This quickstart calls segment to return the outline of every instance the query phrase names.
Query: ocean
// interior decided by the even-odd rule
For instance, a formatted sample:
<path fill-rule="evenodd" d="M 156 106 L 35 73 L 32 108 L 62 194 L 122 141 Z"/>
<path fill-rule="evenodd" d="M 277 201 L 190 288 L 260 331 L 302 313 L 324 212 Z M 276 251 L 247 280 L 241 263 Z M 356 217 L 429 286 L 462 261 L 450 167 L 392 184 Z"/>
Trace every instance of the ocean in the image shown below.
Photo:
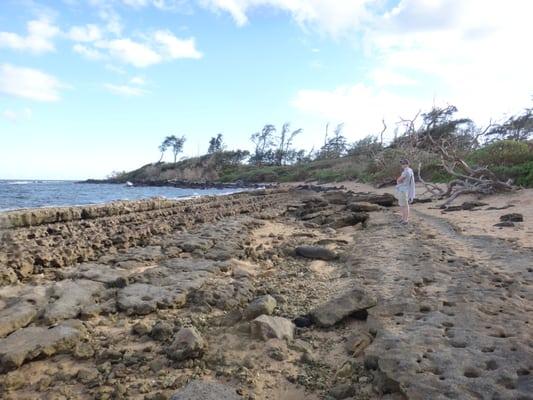
<path fill-rule="evenodd" d="M 185 189 L 169 187 L 129 187 L 119 184 L 83 184 L 72 181 L 25 180 L 0 180 L 0 211 L 4 211 L 31 208 L 59 206 L 66 206 L 98 204 L 119 200 L 136 200 L 157 197 L 172 199 L 209 195 L 218 195 L 234 193 L 239 190 L 231 189 Z"/>

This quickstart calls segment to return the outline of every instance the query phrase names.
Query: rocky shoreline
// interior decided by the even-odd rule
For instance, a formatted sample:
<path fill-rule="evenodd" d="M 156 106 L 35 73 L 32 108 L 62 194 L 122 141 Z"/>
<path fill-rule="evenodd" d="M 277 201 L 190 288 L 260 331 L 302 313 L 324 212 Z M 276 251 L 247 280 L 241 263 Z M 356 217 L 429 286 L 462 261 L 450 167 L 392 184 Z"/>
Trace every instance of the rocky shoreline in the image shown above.
<path fill-rule="evenodd" d="M 270 189 L 277 187 L 277 184 L 265 183 L 257 183 L 241 181 L 235 182 L 223 182 L 201 181 L 181 180 L 173 179 L 171 180 L 134 180 L 130 182 L 134 185 L 132 186 L 147 187 L 173 187 L 183 189 L 200 189 L 204 190 L 209 189 Z M 88 179 L 88 180 L 77 182 L 81 184 L 126 184 L 125 181 L 113 179 L 105 179 L 101 180 L 97 179 Z"/>
<path fill-rule="evenodd" d="M 533 359 L 530 321 L 533 314 L 531 251 L 512 247 L 495 239 L 461 236 L 442 220 L 416 213 L 412 227 L 401 226 L 393 214 L 394 196 L 305 186 L 297 189 L 273 189 L 179 201 L 150 200 L 93 206 L 18 211 L 0 214 L 0 384 L 3 398 L 8 399 L 275 399 L 531 399 Z"/>

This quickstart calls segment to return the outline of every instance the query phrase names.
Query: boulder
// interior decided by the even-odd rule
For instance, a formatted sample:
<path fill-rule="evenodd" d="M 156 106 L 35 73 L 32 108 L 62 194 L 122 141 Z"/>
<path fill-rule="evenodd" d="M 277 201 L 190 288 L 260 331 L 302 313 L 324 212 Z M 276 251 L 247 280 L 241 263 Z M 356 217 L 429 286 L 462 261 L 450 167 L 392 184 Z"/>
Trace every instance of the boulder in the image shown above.
<path fill-rule="evenodd" d="M 255 338 L 265 341 L 272 338 L 292 340 L 293 339 L 295 326 L 290 320 L 280 317 L 275 317 L 264 315 L 262 315 L 250 322 L 251 335 Z"/>
<path fill-rule="evenodd" d="M 245 310 L 244 314 L 245 320 L 251 320 L 263 314 L 267 315 L 271 315 L 277 305 L 277 301 L 273 297 L 269 295 L 265 295 L 257 298 L 251 302 Z"/>
<path fill-rule="evenodd" d="M 327 261 L 335 260 L 339 256 L 334 252 L 326 248 L 317 246 L 300 246 L 295 249 L 296 254 L 303 257 L 311 259 L 318 259 L 322 260 Z"/>
<path fill-rule="evenodd" d="M 26 361 L 38 358 L 72 350 L 81 338 L 81 332 L 73 327 L 64 325 L 60 325 L 50 329 L 41 327 L 30 327 L 21 329 L 4 339 L 0 340 L 0 372 L 18 368 Z"/>
<path fill-rule="evenodd" d="M 512 214 L 507 214 L 500 216 L 500 221 L 503 222 L 523 222 L 523 215 L 518 213 L 510 213 Z"/>
<path fill-rule="evenodd" d="M 238 395 L 235 389 L 231 387 L 215 382 L 194 380 L 181 389 L 172 396 L 170 400 L 238 400 L 243 398 Z"/>
<path fill-rule="evenodd" d="M 311 311 L 310 316 L 314 323 L 321 327 L 329 327 L 334 325 L 349 316 L 366 310 L 376 305 L 376 299 L 360 288 L 355 288 L 338 297 L 333 299 Z"/>
<path fill-rule="evenodd" d="M 206 348 L 206 344 L 199 332 L 193 327 L 188 327 L 186 328 L 182 328 L 177 334 L 173 342 L 167 349 L 167 353 L 170 358 L 177 361 L 181 361 L 189 359 L 202 357 Z"/>

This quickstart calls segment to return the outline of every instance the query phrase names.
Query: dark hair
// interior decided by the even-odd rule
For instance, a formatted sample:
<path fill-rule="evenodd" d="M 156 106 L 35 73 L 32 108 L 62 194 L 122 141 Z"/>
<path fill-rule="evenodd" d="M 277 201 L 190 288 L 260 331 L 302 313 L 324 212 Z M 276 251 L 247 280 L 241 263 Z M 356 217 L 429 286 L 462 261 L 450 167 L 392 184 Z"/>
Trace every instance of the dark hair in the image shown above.
<path fill-rule="evenodd" d="M 401 159 L 400 162 L 400 164 L 405 165 L 409 165 L 409 160 L 407 159 Z"/>

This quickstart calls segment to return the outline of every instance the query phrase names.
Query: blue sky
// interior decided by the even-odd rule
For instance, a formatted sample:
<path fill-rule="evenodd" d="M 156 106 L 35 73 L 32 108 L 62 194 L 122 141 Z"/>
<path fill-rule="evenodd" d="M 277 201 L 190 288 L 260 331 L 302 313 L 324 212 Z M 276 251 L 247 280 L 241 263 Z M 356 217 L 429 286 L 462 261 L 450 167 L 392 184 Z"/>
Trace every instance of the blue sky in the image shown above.
<path fill-rule="evenodd" d="M 530 105 L 533 88 L 533 55 L 524 50 L 533 31 L 529 20 L 533 7 L 528 1 L 489 2 L 477 0 L 54 0 L 3 0 L 0 4 L 0 179 L 78 179 L 105 176 L 114 170 L 128 170 L 158 159 L 157 145 L 168 134 L 186 135 L 185 157 L 205 152 L 210 137 L 223 132 L 228 148 L 251 148 L 250 135 L 269 122 L 278 126 L 287 121 L 304 130 L 295 145 L 309 149 L 321 145 L 326 124 L 345 123 L 345 135 L 352 141 L 380 131 L 382 118 L 388 123 L 387 137 L 392 137 L 400 116 L 408 117 L 435 104 L 451 103 L 482 125 Z"/>

